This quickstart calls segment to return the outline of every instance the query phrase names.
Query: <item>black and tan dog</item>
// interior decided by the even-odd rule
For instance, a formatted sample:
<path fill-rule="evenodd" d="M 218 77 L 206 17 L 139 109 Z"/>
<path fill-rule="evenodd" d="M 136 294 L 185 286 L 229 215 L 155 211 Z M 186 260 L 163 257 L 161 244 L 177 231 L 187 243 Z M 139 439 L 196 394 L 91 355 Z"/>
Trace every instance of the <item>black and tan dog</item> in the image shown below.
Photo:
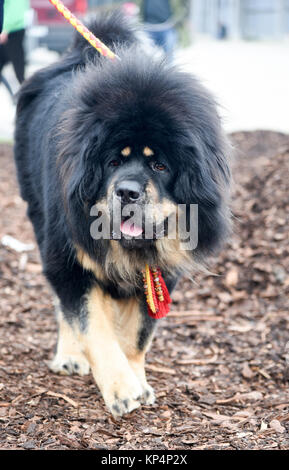
<path fill-rule="evenodd" d="M 141 403 L 152 404 L 155 396 L 145 377 L 144 362 L 157 321 L 147 314 L 141 272 L 146 264 L 159 266 L 170 292 L 181 274 L 190 272 L 223 241 L 228 229 L 227 189 L 229 185 L 229 171 L 227 161 L 227 146 L 213 100 L 196 79 L 145 53 L 137 35 L 121 16 L 115 14 L 95 21 L 89 26 L 94 34 L 117 53 L 121 59 L 113 62 L 103 58 L 81 37 L 77 38 L 73 47 L 58 63 L 36 73 L 21 89 L 17 111 L 15 155 L 22 197 L 28 202 L 28 214 L 33 224 L 42 259 L 45 274 L 55 294 L 59 335 L 56 355 L 51 365 L 52 370 L 64 374 L 86 374 L 91 370 L 107 406 L 114 415 L 122 415 L 138 407 Z M 152 235 L 148 238 L 143 236 L 143 225 L 128 225 L 127 217 L 120 216 L 119 223 L 120 238 L 115 237 L 110 225 L 108 237 L 99 238 L 92 235 L 93 222 L 110 214 L 114 200 L 122 207 L 129 203 L 144 213 L 146 205 L 150 205 L 150 216 L 154 221 Z M 177 212 L 179 203 L 188 209 L 191 204 L 198 204 L 198 245 L 191 250 L 181 248 L 179 237 L 171 240 L 166 229 L 157 237 L 158 224 Z M 101 210 L 97 215 L 92 209 L 96 204 Z M 163 211 L 156 210 L 156 203 Z"/>

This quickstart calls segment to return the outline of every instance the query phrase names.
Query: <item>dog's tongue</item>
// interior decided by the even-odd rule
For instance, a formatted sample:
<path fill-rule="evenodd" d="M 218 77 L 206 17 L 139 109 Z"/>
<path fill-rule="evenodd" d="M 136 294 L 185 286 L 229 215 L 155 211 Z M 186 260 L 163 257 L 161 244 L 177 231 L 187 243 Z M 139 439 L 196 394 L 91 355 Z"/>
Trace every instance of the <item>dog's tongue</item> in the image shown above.
<path fill-rule="evenodd" d="M 120 228 L 121 232 L 125 235 L 131 236 L 132 237 L 136 237 L 142 234 L 143 230 L 142 228 L 136 225 L 129 220 L 122 222 Z"/>

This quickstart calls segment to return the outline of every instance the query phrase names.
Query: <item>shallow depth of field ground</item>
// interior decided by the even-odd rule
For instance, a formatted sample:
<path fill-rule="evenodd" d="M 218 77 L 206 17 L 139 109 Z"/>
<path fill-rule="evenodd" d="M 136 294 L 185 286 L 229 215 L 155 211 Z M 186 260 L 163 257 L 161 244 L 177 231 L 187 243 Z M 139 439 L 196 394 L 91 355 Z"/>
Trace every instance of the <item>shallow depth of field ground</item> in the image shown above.
<path fill-rule="evenodd" d="M 0 448 L 53 449 L 289 449 L 289 273 L 288 229 L 289 159 L 289 137 L 277 133 L 237 133 L 232 137 L 238 150 L 234 169 L 235 187 L 233 193 L 234 235 L 222 252 L 211 264 L 211 270 L 219 276 L 197 275 L 195 284 L 183 279 L 173 297 L 174 301 L 171 315 L 162 321 L 147 359 L 148 382 L 156 389 L 157 403 L 151 407 L 144 407 L 121 419 L 115 420 L 109 415 L 91 377 L 61 377 L 50 372 L 46 364 L 52 357 L 56 339 L 56 330 L 50 293 L 41 272 L 37 250 L 24 254 L 19 254 L 0 245 Z M 2 145 L 0 149 L 0 238 L 7 233 L 24 242 L 34 242 L 30 224 L 25 215 L 25 205 L 18 196 L 11 147 Z"/>

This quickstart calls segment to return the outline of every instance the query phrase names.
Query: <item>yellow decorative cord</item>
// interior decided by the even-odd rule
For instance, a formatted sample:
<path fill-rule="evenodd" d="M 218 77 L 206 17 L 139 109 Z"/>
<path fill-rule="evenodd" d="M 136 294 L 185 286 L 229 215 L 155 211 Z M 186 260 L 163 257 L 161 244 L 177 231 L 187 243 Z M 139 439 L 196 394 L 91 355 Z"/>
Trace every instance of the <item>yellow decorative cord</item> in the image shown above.
<path fill-rule="evenodd" d="M 59 0 L 49 0 L 51 4 L 55 7 L 74 28 L 90 43 L 100 54 L 113 60 L 120 57 L 115 54 L 104 44 L 89 31 L 84 24 L 73 15 L 67 7 L 65 7 L 63 3 Z"/>
<path fill-rule="evenodd" d="M 153 298 L 151 281 L 150 270 L 149 266 L 147 263 L 145 266 L 145 273 L 147 288 L 147 302 L 150 308 L 153 313 L 156 313 L 156 309 Z"/>

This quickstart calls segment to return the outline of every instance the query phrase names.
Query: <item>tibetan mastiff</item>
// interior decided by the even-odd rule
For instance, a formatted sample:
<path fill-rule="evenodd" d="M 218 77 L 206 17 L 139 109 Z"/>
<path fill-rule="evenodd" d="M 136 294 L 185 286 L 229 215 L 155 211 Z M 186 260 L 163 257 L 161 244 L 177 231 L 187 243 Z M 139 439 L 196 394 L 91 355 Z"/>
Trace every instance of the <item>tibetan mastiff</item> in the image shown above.
<path fill-rule="evenodd" d="M 142 276 L 144 266 L 158 266 L 170 293 L 182 274 L 192 274 L 223 241 L 229 229 L 228 191 L 230 176 L 228 161 L 228 144 L 224 136 L 214 100 L 195 78 L 173 66 L 154 52 L 147 52 L 138 31 L 118 14 L 110 14 L 94 20 L 88 25 L 92 32 L 117 54 L 120 60 L 111 60 L 102 57 L 80 36 L 75 38 L 73 46 L 57 63 L 39 71 L 23 85 L 18 98 L 15 141 L 15 157 L 22 198 L 28 203 L 28 215 L 33 225 L 42 260 L 44 273 L 55 294 L 56 313 L 59 329 L 57 350 L 50 369 L 61 374 L 87 374 L 91 371 L 109 410 L 116 416 L 130 412 L 143 404 L 152 404 L 155 399 L 153 389 L 146 381 L 144 363 L 158 320 L 149 316 Z M 184 226 L 188 227 L 191 205 L 198 208 L 194 228 L 197 233 L 197 242 L 192 247 L 184 246 L 177 228 L 175 237 L 169 237 L 168 220 L 173 215 L 181 214 L 187 216 Z M 144 222 L 130 222 L 135 207 L 141 215 L 148 213 L 151 224 L 150 237 L 144 229 Z M 114 203 L 118 203 L 119 212 L 113 211 Z M 113 212 L 115 216 L 112 224 L 110 216 Z M 122 213 L 128 204 L 129 212 Z"/>

